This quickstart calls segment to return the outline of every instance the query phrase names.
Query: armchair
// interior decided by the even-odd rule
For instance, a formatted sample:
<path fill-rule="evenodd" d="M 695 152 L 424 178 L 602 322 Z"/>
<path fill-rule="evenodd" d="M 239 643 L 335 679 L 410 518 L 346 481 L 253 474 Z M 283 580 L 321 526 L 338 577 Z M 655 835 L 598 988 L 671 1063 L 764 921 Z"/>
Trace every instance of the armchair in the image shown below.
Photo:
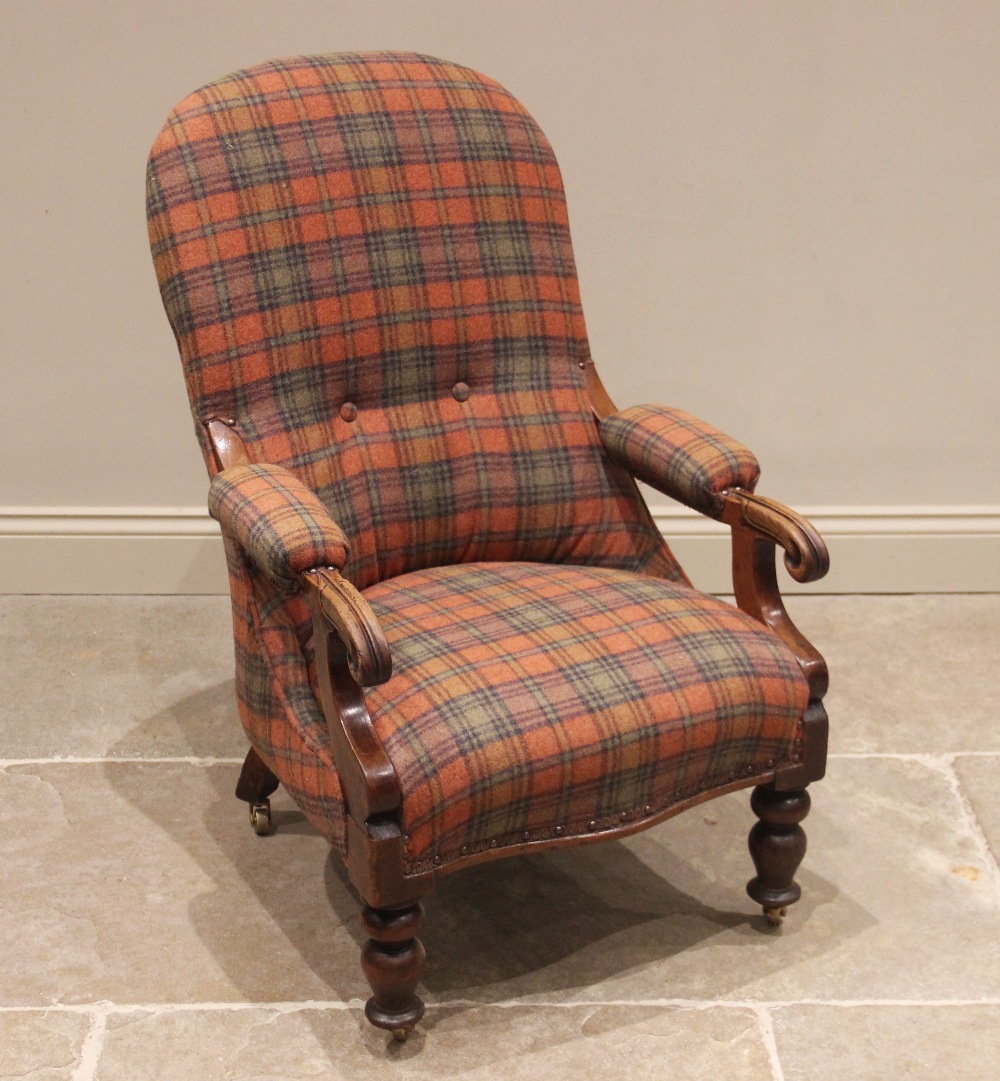
<path fill-rule="evenodd" d="M 796 580 L 819 579 L 828 567 L 823 541 L 795 512 L 752 493 L 760 470 L 749 450 L 687 414 L 655 405 L 616 411 L 589 358 L 559 172 L 548 143 L 525 109 L 497 83 L 466 68 L 414 54 L 371 53 L 287 58 L 238 72 L 192 93 L 173 110 L 151 151 L 147 177 L 148 230 L 161 293 L 181 354 L 196 429 L 210 474 L 209 507 L 223 529 L 232 592 L 238 701 L 250 748 L 236 788 L 258 833 L 270 831 L 269 798 L 280 782 L 341 856 L 362 901 L 369 1021 L 403 1039 L 421 1017 L 422 899 L 440 877 L 486 860 L 625 836 L 731 790 L 754 787 L 750 895 L 776 923 L 800 894 L 793 876 L 805 852 L 806 785 L 824 775 L 826 666 L 788 618 L 776 586 L 775 545 Z M 735 606 L 694 590 L 653 524 L 635 478 L 732 526 Z"/>

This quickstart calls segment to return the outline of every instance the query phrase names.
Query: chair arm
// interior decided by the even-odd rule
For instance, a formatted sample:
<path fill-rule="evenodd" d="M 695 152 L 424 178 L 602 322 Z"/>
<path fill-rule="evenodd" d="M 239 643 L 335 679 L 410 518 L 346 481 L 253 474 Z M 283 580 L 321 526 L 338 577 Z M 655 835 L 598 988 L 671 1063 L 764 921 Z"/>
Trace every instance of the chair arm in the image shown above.
<path fill-rule="evenodd" d="M 358 591 L 333 569 L 317 569 L 303 573 L 304 597 L 312 612 L 316 669 L 320 702 L 325 716 L 349 818 L 362 827 L 374 816 L 396 813 L 403 796 L 398 776 L 375 731 L 367 709 L 363 687 L 383 683 L 392 675 L 389 649 L 374 612 Z"/>
<path fill-rule="evenodd" d="M 391 655 L 384 633 L 372 608 L 357 589 L 332 568 L 308 570 L 302 575 L 306 590 L 306 599 L 315 613 L 321 616 L 336 633 L 346 647 L 348 668 L 354 680 L 361 686 L 375 686 L 386 682 L 391 677 L 392 669 Z"/>
<path fill-rule="evenodd" d="M 737 488 L 752 491 L 759 476 L 759 466 L 753 454 L 742 444 L 688 413 L 664 406 L 646 405 L 633 407 L 602 418 L 599 422 L 599 434 L 609 457 L 645 483 L 710 517 L 720 518 L 727 489 Z"/>
<path fill-rule="evenodd" d="M 251 466 L 246 447 L 233 422 L 214 417 L 204 424 L 217 469 L 210 493 L 210 510 L 269 576 L 283 586 L 302 589 L 313 618 L 315 656 L 320 698 L 348 811 L 348 830 L 354 822 L 364 825 L 374 816 L 396 813 L 402 800 L 399 779 L 372 726 L 362 688 L 386 682 L 391 676 L 391 658 L 385 636 L 372 609 L 357 590 L 339 574 L 348 554 L 343 533 L 314 494 L 282 466 Z M 349 855 L 349 868 L 354 881 L 365 877 L 354 864 L 355 855 Z"/>
<path fill-rule="evenodd" d="M 723 506 L 719 518 L 730 527 L 742 526 L 780 546 L 784 552 L 784 563 L 790 575 L 798 582 L 805 583 L 821 579 L 829 571 L 829 555 L 824 541 L 811 523 L 791 509 L 776 501 L 744 491 L 723 492 Z"/>
<path fill-rule="evenodd" d="M 247 464 L 224 469 L 212 479 L 208 499 L 209 510 L 225 532 L 237 541 L 256 565 L 277 585 L 286 592 L 297 592 L 301 585 L 300 574 L 320 566 L 342 568 L 348 556 L 348 544 L 343 532 L 314 493 L 290 471 L 278 465 Z"/>
<path fill-rule="evenodd" d="M 828 675 L 824 659 L 793 623 L 785 608 L 777 582 L 774 553 L 776 544 L 783 549 L 785 567 L 798 582 L 811 582 L 822 578 L 829 568 L 829 556 L 825 543 L 811 524 L 795 512 L 775 501 L 741 491 L 724 493 L 721 519 L 732 528 L 734 590 L 737 607 L 770 628 L 792 652 L 809 684 L 811 699 L 818 704 L 827 689 Z M 820 750 L 815 740 L 813 767 L 820 768 Z M 820 741 L 825 755 L 825 736 Z"/>

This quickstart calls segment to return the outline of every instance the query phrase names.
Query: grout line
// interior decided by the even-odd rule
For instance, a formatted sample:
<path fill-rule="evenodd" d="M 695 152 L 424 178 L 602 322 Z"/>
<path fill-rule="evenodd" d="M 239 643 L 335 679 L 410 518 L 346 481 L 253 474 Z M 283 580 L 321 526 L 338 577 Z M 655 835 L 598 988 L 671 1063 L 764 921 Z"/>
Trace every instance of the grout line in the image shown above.
<path fill-rule="evenodd" d="M 829 758 L 888 758 L 917 762 L 938 773 L 946 782 L 960 808 L 961 816 L 986 867 L 995 893 L 1000 897 L 1000 865 L 987 839 L 973 807 L 965 792 L 955 769 L 955 759 L 960 758 L 979 758 L 998 757 L 998 752 L 957 752 L 895 755 L 872 753 L 865 753 L 838 755 L 830 755 Z"/>
<path fill-rule="evenodd" d="M 99 1060 L 102 1053 L 108 1017 L 115 1010 L 111 1003 L 103 1003 L 94 1011 L 92 1025 L 82 1045 L 79 1063 L 72 1076 L 72 1081 L 94 1081 Z"/>
<path fill-rule="evenodd" d="M 757 1021 L 758 1030 L 768 1056 L 774 1081 L 785 1081 L 783 1068 L 781 1063 L 776 1041 L 771 1013 L 766 1006 L 757 1006 L 753 1011 Z"/>
<path fill-rule="evenodd" d="M 954 767 L 954 756 L 949 756 L 941 766 L 941 771 L 947 780 L 958 802 L 967 827 L 973 838 L 981 856 L 989 869 L 996 893 L 1000 897 L 1000 864 L 994 854 L 972 805 L 963 788 L 959 777 Z"/>
<path fill-rule="evenodd" d="M 975 999 L 826 999 L 806 998 L 794 1000 L 677 999 L 584 999 L 549 1001 L 542 999 L 511 999 L 491 1002 L 472 999 L 454 999 L 425 1003 L 428 1010 L 454 1009 L 458 1007 L 510 1009 L 527 1007 L 560 1009 L 608 1007 L 653 1007 L 700 1011 L 718 1008 L 761 1011 L 799 1007 L 822 1007 L 844 1009 L 894 1008 L 965 1008 L 981 1006 L 1000 1007 L 1000 996 Z M 0 1013 L 82 1013 L 95 1015 L 94 1039 L 99 1019 L 102 1031 L 108 1016 L 125 1013 L 146 1013 L 152 1015 L 186 1012 L 244 1012 L 248 1010 L 268 1010 L 278 1013 L 296 1013 L 309 1010 L 342 1011 L 363 1008 L 361 997 L 348 1000 L 320 1000 L 252 1002 L 128 1003 L 101 1002 L 88 1004 L 53 1004 L 42 1006 L 0 1006 Z"/>

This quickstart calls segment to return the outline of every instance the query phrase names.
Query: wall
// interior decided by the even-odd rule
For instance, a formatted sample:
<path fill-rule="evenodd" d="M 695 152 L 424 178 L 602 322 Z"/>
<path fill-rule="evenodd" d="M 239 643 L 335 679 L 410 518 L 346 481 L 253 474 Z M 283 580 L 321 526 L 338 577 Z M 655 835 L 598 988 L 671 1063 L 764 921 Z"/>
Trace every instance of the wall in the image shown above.
<path fill-rule="evenodd" d="M 143 169 L 148 148 L 169 108 L 191 89 L 227 71 L 279 54 L 402 47 L 453 58 L 495 76 L 525 101 L 548 133 L 563 166 L 588 326 L 602 376 L 619 405 L 658 400 L 695 411 L 752 445 L 765 468 L 761 491 L 813 512 L 830 533 L 836 568 L 827 585 L 839 590 L 1000 589 L 1000 443 L 997 433 L 1000 254 L 998 221 L 1000 7 L 987 2 L 796 3 L 419 0 L 174 0 L 164 3 L 0 0 L 4 224 L 0 321 L 0 590 L 211 590 L 223 587 L 218 542 L 202 512 L 206 483 L 191 429 L 175 348 L 156 291 L 143 228 Z M 725 588 L 725 539 L 653 495 L 656 511 L 708 588 Z"/>

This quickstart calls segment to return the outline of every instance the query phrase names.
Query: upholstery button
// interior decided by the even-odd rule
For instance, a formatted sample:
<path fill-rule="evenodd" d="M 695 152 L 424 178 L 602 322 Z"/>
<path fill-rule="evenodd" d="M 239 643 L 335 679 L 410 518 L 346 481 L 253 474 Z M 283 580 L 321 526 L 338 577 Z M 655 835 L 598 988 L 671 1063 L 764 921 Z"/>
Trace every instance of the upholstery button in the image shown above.
<path fill-rule="evenodd" d="M 345 402 L 340 409 L 340 416 L 344 421 L 349 423 L 354 421 L 358 414 L 357 406 L 351 402 Z"/>
<path fill-rule="evenodd" d="M 470 393 L 470 388 L 465 382 L 457 382 L 452 389 L 452 395 L 457 401 L 462 402 L 466 401 L 469 397 Z"/>

